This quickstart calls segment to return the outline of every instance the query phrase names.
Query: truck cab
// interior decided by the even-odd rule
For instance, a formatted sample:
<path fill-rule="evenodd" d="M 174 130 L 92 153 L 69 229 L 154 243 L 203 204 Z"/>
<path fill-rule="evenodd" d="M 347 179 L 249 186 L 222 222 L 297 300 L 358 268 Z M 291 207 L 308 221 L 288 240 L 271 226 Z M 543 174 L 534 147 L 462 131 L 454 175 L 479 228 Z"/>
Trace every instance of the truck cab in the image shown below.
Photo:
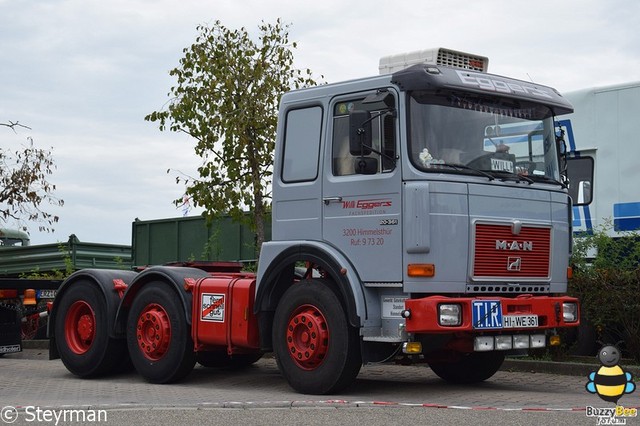
<path fill-rule="evenodd" d="M 273 201 L 273 240 L 263 244 L 258 272 L 256 310 L 262 315 L 261 334 L 264 346 L 271 347 L 271 316 L 295 269 L 306 265 L 305 276 L 331 280 L 352 326 L 359 330 L 363 361 L 378 361 L 402 350 L 436 365 L 453 353 L 501 360 L 508 351 L 546 346 L 558 327 L 577 325 L 577 301 L 561 296 L 567 289 L 571 205 L 562 173 L 564 159 L 560 135 L 556 130 L 555 116 L 572 111 L 571 105 L 552 88 L 485 73 L 488 59 L 446 49 L 381 59 L 381 76 L 293 91 L 282 96 L 274 166 Z M 460 364 L 448 370 L 461 370 Z"/>
<path fill-rule="evenodd" d="M 2 228 L 0 231 L 0 249 L 4 247 L 15 247 L 30 246 L 30 240 L 29 236 L 26 232 L 18 230 L 12 229 L 8 229 Z"/>

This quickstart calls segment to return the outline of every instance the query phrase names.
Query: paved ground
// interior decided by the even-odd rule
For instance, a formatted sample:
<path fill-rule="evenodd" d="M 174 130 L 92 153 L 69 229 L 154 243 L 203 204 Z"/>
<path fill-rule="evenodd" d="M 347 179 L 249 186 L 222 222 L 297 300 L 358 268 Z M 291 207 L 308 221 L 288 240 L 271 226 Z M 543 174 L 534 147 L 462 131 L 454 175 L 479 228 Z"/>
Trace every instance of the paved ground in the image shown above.
<path fill-rule="evenodd" d="M 587 377 L 525 372 L 500 371 L 487 382 L 471 386 L 450 385 L 437 378 L 426 366 L 367 365 L 363 368 L 355 384 L 342 394 L 325 397 L 301 395 L 292 391 L 279 373 L 273 359 L 265 358 L 244 371 L 224 371 L 197 367 L 184 382 L 170 385 L 153 385 L 146 382 L 134 372 L 99 379 L 85 380 L 77 378 L 69 373 L 59 360 L 49 361 L 47 350 L 27 349 L 21 354 L 8 354 L 0 360 L 0 405 L 20 407 L 32 406 L 49 407 L 107 407 L 120 409 L 142 407 L 247 408 L 324 407 L 370 407 L 385 404 L 407 406 L 488 408 L 502 410 L 555 410 L 584 412 L 586 406 L 609 406 L 596 396 L 585 391 Z M 622 397 L 620 405 L 640 407 L 640 392 Z"/>

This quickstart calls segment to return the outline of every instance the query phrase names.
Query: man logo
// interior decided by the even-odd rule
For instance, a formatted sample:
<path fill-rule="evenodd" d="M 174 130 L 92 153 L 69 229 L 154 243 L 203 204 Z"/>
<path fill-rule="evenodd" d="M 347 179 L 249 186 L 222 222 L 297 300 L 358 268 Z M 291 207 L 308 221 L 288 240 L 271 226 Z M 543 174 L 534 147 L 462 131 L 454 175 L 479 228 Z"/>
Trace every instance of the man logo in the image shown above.
<path fill-rule="evenodd" d="M 507 269 L 508 271 L 512 271 L 519 272 L 521 269 L 521 258 L 519 257 L 509 257 L 508 260 L 507 265 Z"/>

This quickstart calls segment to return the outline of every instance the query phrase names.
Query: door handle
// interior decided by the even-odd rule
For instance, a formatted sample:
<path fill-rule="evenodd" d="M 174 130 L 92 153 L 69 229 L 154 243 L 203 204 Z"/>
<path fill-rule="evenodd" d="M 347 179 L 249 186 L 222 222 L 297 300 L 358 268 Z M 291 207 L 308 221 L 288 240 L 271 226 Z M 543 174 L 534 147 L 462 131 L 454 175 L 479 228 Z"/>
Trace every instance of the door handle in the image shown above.
<path fill-rule="evenodd" d="M 342 201 L 342 197 L 336 196 L 338 197 L 329 197 L 323 198 L 323 201 L 325 205 L 329 205 L 332 202 L 340 202 Z"/>

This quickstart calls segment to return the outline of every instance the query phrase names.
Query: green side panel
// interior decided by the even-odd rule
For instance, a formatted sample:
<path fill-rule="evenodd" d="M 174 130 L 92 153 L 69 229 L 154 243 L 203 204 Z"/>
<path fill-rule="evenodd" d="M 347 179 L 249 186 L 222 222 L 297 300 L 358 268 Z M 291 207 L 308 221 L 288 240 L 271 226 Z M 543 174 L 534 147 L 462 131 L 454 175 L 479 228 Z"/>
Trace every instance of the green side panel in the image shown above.
<path fill-rule="evenodd" d="M 255 233 L 247 226 L 234 221 L 229 216 L 223 216 L 216 219 L 208 226 L 206 220 L 201 216 L 196 216 L 132 222 L 133 264 L 137 266 L 162 264 L 177 261 L 232 261 L 255 260 Z M 265 232 L 267 241 L 271 239 L 271 221 L 268 217 Z"/>
<path fill-rule="evenodd" d="M 55 271 L 66 272 L 68 264 L 73 271 L 87 268 L 110 269 L 131 269 L 131 247 L 127 245 L 121 245 L 94 243 L 88 243 L 80 241 L 72 234 L 67 242 L 50 244 L 16 247 L 7 247 L 0 249 L 0 276 L 7 277 L 15 277 L 36 272 L 41 273 L 50 273 Z"/>
<path fill-rule="evenodd" d="M 203 255 L 207 241 L 207 228 L 203 218 L 198 217 L 197 220 L 188 220 L 177 222 L 177 241 L 175 249 L 177 258 L 175 260 L 185 261 L 186 260 L 206 260 Z"/>

